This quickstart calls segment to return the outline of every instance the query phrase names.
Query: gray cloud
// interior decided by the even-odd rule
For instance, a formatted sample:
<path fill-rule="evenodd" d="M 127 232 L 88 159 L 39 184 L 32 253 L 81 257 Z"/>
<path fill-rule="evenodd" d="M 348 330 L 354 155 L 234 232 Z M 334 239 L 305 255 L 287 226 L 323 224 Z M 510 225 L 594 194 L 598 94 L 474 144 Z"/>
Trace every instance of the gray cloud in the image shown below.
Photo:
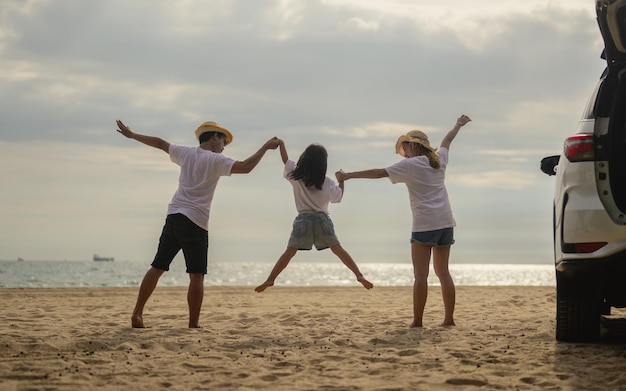
<path fill-rule="evenodd" d="M 551 183 L 538 173 L 538 159 L 550 153 L 558 153 L 563 139 L 573 131 L 584 104 L 603 67 L 601 38 L 591 10 L 536 5 L 530 12 L 470 13 L 457 24 L 416 13 L 386 12 L 359 4 L 326 2 L 215 1 L 205 2 L 55 0 L 51 1 L 2 2 L 0 14 L 0 142 L 21 148 L 34 140 L 59 143 L 70 142 L 69 151 L 78 145 L 128 147 L 128 141 L 113 134 L 114 120 L 121 117 L 134 128 L 186 145 L 194 142 L 191 131 L 202 121 L 213 119 L 233 129 L 237 140 L 227 151 L 237 157 L 245 157 L 271 135 L 284 137 L 295 154 L 313 140 L 328 145 L 333 167 L 351 169 L 388 165 L 396 159 L 391 148 L 397 134 L 414 127 L 426 129 L 437 144 L 459 114 L 468 113 L 474 120 L 458 139 L 451 162 L 450 187 L 469 196 L 454 198 L 460 221 L 474 223 L 477 216 L 504 215 L 523 206 L 530 223 L 544 224 L 542 206 L 550 203 Z M 383 204 L 397 203 L 386 186 L 376 185 Z M 483 192 L 497 188 L 498 200 L 506 199 L 499 210 Z M 349 204 L 341 207 L 358 214 L 357 207 Z M 480 222 L 474 228 L 485 229 L 489 221 Z"/>
<path fill-rule="evenodd" d="M 434 33 L 413 20 L 378 16 L 380 22 L 376 31 L 344 29 L 351 17 L 376 18 L 374 12 L 332 7 L 316 2 L 308 2 L 296 24 L 285 27 L 276 7 L 233 2 L 220 17 L 181 31 L 174 18 L 169 19 L 167 4 L 132 6 L 111 3 L 96 5 L 79 1 L 48 2 L 26 14 L 10 15 L 15 36 L 4 43 L 3 61 L 11 70 L 17 62 L 27 64 L 37 76 L 26 80 L 3 79 L 8 88 L 3 97 L 3 117 L 15 127 L 21 124 L 23 138 L 41 126 L 40 117 L 46 117 L 51 137 L 73 136 L 72 130 L 95 126 L 98 115 L 109 116 L 116 112 L 126 112 L 137 118 L 169 117 L 163 125 L 170 127 L 181 122 L 181 112 L 210 113 L 244 128 L 259 126 L 271 129 L 299 126 L 344 126 L 379 121 L 419 121 L 425 125 L 441 124 L 441 118 L 463 109 L 487 121 L 503 121 L 520 101 L 571 99 L 585 92 L 599 64 L 598 32 L 588 14 L 567 12 L 568 30 L 561 29 L 563 11 L 548 9 L 540 21 L 526 15 L 514 15 L 502 20 L 482 20 L 476 22 L 497 33 L 478 50 L 466 47 L 454 31 L 444 28 Z M 162 112 L 161 106 L 152 111 L 129 100 L 137 86 L 147 87 L 145 101 L 153 99 L 159 85 L 189 87 Z M 56 85 L 74 89 L 90 89 L 83 94 L 40 101 L 36 96 L 50 91 Z M 289 30 L 288 38 L 278 41 L 281 29 Z M 3 132 L 1 138 L 15 138 Z"/>

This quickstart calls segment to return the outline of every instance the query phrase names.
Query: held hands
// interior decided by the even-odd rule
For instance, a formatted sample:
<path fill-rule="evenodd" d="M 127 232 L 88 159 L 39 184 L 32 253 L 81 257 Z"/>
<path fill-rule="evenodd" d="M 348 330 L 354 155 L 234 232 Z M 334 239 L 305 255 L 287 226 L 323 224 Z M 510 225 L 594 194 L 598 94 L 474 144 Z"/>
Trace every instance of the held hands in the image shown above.
<path fill-rule="evenodd" d="M 341 169 L 335 173 L 336 178 L 339 183 L 344 182 L 347 178 L 347 176 L 345 172 Z"/>
<path fill-rule="evenodd" d="M 264 148 L 268 150 L 271 149 L 277 149 L 281 143 L 283 143 L 284 142 L 280 139 L 276 137 L 273 137 L 265 143 Z"/>
<path fill-rule="evenodd" d="M 471 118 L 466 115 L 462 115 L 457 119 L 456 124 L 456 126 L 460 127 L 459 128 L 465 125 L 472 120 L 471 119 Z"/>

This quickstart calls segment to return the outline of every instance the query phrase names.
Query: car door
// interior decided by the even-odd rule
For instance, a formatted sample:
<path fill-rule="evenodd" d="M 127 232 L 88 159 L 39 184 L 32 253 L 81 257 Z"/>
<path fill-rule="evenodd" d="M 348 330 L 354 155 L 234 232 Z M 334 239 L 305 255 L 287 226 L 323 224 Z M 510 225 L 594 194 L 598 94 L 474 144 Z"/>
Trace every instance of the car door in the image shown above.
<path fill-rule="evenodd" d="M 626 226 L 626 0 L 598 0 L 596 4 L 597 21 L 605 44 L 604 56 L 607 62 L 607 70 L 604 81 L 598 95 L 594 132 L 595 174 L 598 193 L 605 208 L 615 223 Z"/>

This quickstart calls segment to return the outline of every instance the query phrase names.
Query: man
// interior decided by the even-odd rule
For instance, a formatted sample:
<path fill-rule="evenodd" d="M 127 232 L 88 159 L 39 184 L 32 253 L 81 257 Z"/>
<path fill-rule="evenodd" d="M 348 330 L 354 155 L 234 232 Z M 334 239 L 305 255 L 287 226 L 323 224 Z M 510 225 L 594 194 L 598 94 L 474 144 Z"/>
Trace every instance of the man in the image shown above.
<path fill-rule="evenodd" d="M 230 131 L 214 122 L 205 122 L 196 129 L 195 134 L 199 142 L 198 148 L 171 144 L 161 138 L 143 135 L 134 132 L 121 121 L 117 119 L 118 132 L 127 137 L 168 153 L 172 162 L 180 166 L 179 186 L 168 207 L 167 217 L 159 242 L 158 249 L 151 267 L 145 275 L 140 287 L 136 304 L 131 318 L 132 328 L 144 328 L 143 314 L 144 306 L 154 290 L 161 275 L 166 271 L 177 253 L 182 249 L 190 281 L 187 296 L 189 311 L 189 328 L 201 328 L 199 318 L 204 292 L 204 276 L 207 272 L 208 246 L 208 223 L 211 204 L 219 178 L 233 174 L 245 174 L 251 172 L 258 164 L 267 150 L 278 148 L 278 139 L 275 137 L 267 141 L 259 150 L 243 161 L 237 161 L 221 154 L 225 146 L 232 142 L 233 137 Z"/>

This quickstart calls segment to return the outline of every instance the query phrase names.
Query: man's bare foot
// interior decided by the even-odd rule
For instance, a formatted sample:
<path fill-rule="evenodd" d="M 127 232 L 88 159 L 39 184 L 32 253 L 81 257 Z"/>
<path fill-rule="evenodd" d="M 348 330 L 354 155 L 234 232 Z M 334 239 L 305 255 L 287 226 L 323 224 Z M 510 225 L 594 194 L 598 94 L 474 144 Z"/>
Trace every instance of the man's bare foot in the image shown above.
<path fill-rule="evenodd" d="M 409 327 L 412 328 L 419 328 L 423 327 L 422 322 L 419 322 L 413 321 L 410 325 Z"/>
<path fill-rule="evenodd" d="M 198 324 L 194 325 L 191 325 L 190 323 L 189 328 L 202 329 L 205 327 L 203 326 Z"/>
<path fill-rule="evenodd" d="M 255 288 L 255 291 L 260 293 L 261 292 L 262 292 L 267 288 L 274 285 L 274 282 L 269 280 L 267 281 Z"/>
<path fill-rule="evenodd" d="M 374 285 L 370 282 L 367 280 L 361 275 L 362 276 L 357 277 L 357 281 L 358 281 L 367 289 L 372 289 Z"/>
<path fill-rule="evenodd" d="M 144 324 L 142 316 L 137 314 L 133 314 L 131 318 L 131 323 L 133 328 L 146 328 Z"/>
<path fill-rule="evenodd" d="M 449 320 L 444 320 L 441 324 L 440 326 L 456 326 L 455 322 L 453 320 L 447 321 Z"/>

